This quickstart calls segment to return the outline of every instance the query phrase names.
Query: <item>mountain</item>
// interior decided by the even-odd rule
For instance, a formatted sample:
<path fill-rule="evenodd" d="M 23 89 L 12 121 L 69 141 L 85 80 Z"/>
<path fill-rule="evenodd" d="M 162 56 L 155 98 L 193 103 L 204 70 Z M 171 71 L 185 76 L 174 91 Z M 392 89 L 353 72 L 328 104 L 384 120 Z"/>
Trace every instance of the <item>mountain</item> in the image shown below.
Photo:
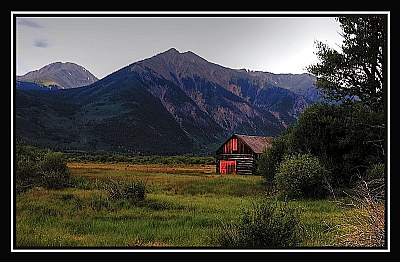
<path fill-rule="evenodd" d="M 162 154 L 209 153 L 214 151 L 228 135 L 235 133 L 276 136 L 285 130 L 288 125 L 296 122 L 298 117 L 314 100 L 306 95 L 314 89 L 315 79 L 308 74 L 294 75 L 274 75 L 270 73 L 232 69 L 211 63 L 190 51 L 181 53 L 174 48 L 151 57 L 128 65 L 89 85 L 78 88 L 43 92 L 36 90 L 16 90 L 16 136 L 32 145 L 54 148 L 60 150 L 111 151 L 142 154 Z"/>
<path fill-rule="evenodd" d="M 316 81 L 315 77 L 311 75 L 306 73 L 300 74 L 274 74 L 269 72 L 253 71 L 249 71 L 249 75 L 250 74 L 263 79 L 266 82 L 272 85 L 278 86 L 289 90 L 297 94 L 305 97 L 308 101 L 312 102 L 316 102 L 322 98 L 319 93 L 318 89 L 315 86 L 315 81 Z"/>
<path fill-rule="evenodd" d="M 17 89 L 42 90 L 40 89 L 46 90 L 46 88 L 54 89 L 64 89 L 73 88 L 90 85 L 98 80 L 93 74 L 83 67 L 74 63 L 68 62 L 63 63 L 61 62 L 56 62 L 45 66 L 37 70 L 29 72 L 21 76 L 16 76 L 17 82 Z"/>
<path fill-rule="evenodd" d="M 202 111 L 212 116 L 216 122 L 230 133 L 234 131 L 247 133 L 262 134 L 268 133 L 272 135 L 277 133 L 270 130 L 274 128 L 273 122 L 278 119 L 284 127 L 295 122 L 300 113 L 310 104 L 318 100 L 313 96 L 305 96 L 313 93 L 315 78 L 308 74 L 276 76 L 270 73 L 258 74 L 252 71 L 231 69 L 209 62 L 190 51 L 181 54 L 174 48 L 148 59 L 130 65 L 131 71 L 140 73 L 142 76 L 153 73 L 161 78 L 169 81 L 184 91 L 196 104 Z M 153 87 L 151 92 L 161 100 L 168 109 L 168 104 Z M 257 130 L 268 124 L 268 130 Z M 281 131 L 281 127 L 275 126 L 277 132 Z"/>

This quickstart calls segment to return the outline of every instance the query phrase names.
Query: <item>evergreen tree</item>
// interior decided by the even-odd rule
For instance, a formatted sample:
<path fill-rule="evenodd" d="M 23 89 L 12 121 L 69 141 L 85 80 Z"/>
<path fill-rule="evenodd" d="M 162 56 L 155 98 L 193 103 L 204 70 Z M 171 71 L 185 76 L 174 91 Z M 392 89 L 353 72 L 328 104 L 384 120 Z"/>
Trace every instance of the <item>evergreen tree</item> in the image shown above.
<path fill-rule="evenodd" d="M 386 31 L 387 27 L 387 16 L 383 15 L 364 15 L 362 16 L 340 16 L 337 19 L 342 29 L 343 42 L 340 52 L 319 41 L 316 42 L 317 50 L 316 54 L 320 62 L 309 66 L 307 70 L 317 77 L 317 87 L 322 90 L 328 100 L 346 103 L 346 102 L 359 101 L 363 103 L 374 110 L 383 110 L 385 103 L 385 90 L 387 87 L 386 77 L 387 63 L 387 35 Z"/>
<path fill-rule="evenodd" d="M 371 123 L 367 120 L 359 122 L 359 126 L 370 129 L 376 136 L 372 138 L 368 137 L 363 140 L 363 143 L 375 145 L 379 149 L 385 157 L 386 153 L 386 141 L 385 132 L 386 132 L 385 115 L 387 87 L 387 15 L 350 15 L 348 16 L 339 16 L 337 19 L 342 29 L 343 42 L 340 52 L 321 42 L 317 42 L 317 56 L 320 62 L 307 67 L 308 71 L 316 76 L 317 80 L 317 88 L 321 90 L 327 100 L 334 101 L 350 105 L 349 110 L 353 110 L 353 115 L 364 114 L 366 109 L 371 110 L 371 115 L 376 115 L 375 119 L 383 119 L 378 123 Z"/>

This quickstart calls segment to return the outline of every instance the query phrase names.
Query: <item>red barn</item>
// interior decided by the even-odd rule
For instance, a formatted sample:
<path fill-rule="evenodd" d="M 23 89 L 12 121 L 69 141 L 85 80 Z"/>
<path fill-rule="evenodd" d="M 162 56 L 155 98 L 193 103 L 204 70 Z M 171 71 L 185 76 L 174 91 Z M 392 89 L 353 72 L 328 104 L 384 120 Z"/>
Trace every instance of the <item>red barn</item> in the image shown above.
<path fill-rule="evenodd" d="M 250 136 L 246 135 L 234 134 L 216 151 L 216 169 L 217 173 L 224 174 L 229 174 L 250 175 L 254 174 L 255 168 L 255 162 L 259 157 L 266 147 L 271 146 L 272 137 L 268 136 Z"/>

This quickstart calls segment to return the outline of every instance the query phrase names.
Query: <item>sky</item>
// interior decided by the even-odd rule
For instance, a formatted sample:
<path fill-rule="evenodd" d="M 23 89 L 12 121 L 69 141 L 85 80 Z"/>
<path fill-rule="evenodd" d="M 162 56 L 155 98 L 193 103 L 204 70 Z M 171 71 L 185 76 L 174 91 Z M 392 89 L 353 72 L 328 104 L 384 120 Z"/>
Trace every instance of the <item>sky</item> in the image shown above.
<path fill-rule="evenodd" d="M 137 13 L 127 13 L 123 15 L 114 13 L 98 13 L 95 18 L 89 13 L 31 13 L 23 12 L 14 14 L 16 18 L 14 39 L 16 75 L 22 75 L 54 62 L 73 62 L 84 67 L 100 79 L 132 63 L 148 58 L 174 47 L 180 52 L 191 51 L 211 62 L 230 68 L 271 72 L 276 74 L 285 73 L 297 74 L 307 72 L 306 67 L 317 62 L 315 41 L 321 41 L 336 49 L 340 47 L 342 41 L 340 25 L 332 15 L 314 12 L 302 13 L 289 12 L 285 13 L 260 13 L 255 17 L 246 13 L 231 13 L 213 17 L 217 14 L 187 13 L 163 13 L 164 17 L 152 13 L 139 17 Z"/>

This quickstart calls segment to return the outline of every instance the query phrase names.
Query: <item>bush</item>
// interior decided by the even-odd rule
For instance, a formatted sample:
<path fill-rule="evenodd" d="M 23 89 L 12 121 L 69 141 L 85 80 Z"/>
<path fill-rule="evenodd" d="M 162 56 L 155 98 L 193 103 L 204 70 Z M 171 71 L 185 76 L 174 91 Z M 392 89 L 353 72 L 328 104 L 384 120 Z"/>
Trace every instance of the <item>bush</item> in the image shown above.
<path fill-rule="evenodd" d="M 36 175 L 38 171 L 37 162 L 36 160 L 37 154 L 34 150 L 34 148 L 23 145 L 20 141 L 16 141 L 15 158 L 15 184 L 16 194 L 27 190 L 33 186 L 36 182 Z"/>
<path fill-rule="evenodd" d="M 48 189 L 59 189 L 63 188 L 68 185 L 70 175 L 68 171 L 68 168 L 65 161 L 62 153 L 58 152 L 51 152 L 46 154 L 45 154 L 44 158 L 39 165 L 40 169 L 39 173 L 41 178 L 41 182 L 42 186 Z"/>
<path fill-rule="evenodd" d="M 254 204 L 252 210 L 243 210 L 243 214 L 240 224 L 230 224 L 224 225 L 222 233 L 217 237 L 217 241 L 220 246 L 227 248 L 279 248 L 294 247 L 300 242 L 301 238 L 299 227 L 300 220 L 297 210 L 290 206 L 286 202 L 270 201 L 264 201 L 260 204 Z"/>
<path fill-rule="evenodd" d="M 57 152 L 53 152 L 47 149 L 40 149 L 22 144 L 21 142 L 17 142 L 16 145 L 15 172 L 15 188 L 17 194 L 36 186 L 42 186 L 48 189 L 57 189 L 65 187 L 68 183 L 70 177 L 67 166 L 62 153 Z"/>
<path fill-rule="evenodd" d="M 141 181 L 133 181 L 125 183 L 126 182 L 116 181 L 110 180 L 110 182 L 105 184 L 105 188 L 108 192 L 111 199 L 120 200 L 124 199 L 128 200 L 131 202 L 145 201 L 146 189 L 146 188 L 145 184 Z"/>
<path fill-rule="evenodd" d="M 351 107 L 343 104 L 326 104 L 318 102 L 306 109 L 300 116 L 291 133 L 290 147 L 297 153 L 309 153 L 317 157 L 322 165 L 332 173 L 332 184 L 336 187 L 346 187 L 351 186 L 354 172 L 364 173 L 369 165 L 377 163 L 384 162 L 385 156 L 384 146 L 385 142 L 385 120 L 383 112 L 374 112 L 365 107 L 355 104 Z"/>
<path fill-rule="evenodd" d="M 360 188 L 367 188 L 369 197 L 375 200 L 382 200 L 386 199 L 386 183 L 385 168 L 385 164 L 381 163 L 377 164 L 375 164 L 370 167 L 367 171 L 366 173 L 365 180 L 361 179 L 362 187 Z"/>
<path fill-rule="evenodd" d="M 377 179 L 384 179 L 385 177 L 385 164 L 381 163 L 378 163 L 373 165 L 367 170 L 366 175 L 366 180 L 369 181 Z"/>
<path fill-rule="evenodd" d="M 351 202 L 346 204 L 346 206 L 351 206 L 355 208 L 353 212 L 343 212 L 340 223 L 335 227 L 336 233 L 336 245 L 339 246 L 362 247 L 385 247 L 386 243 L 385 200 L 378 197 L 371 190 L 370 182 L 366 182 L 361 179 L 356 188 L 353 194 L 349 195 Z"/>
<path fill-rule="evenodd" d="M 256 174 L 263 176 L 263 181 L 266 186 L 267 192 L 273 192 L 276 186 L 275 175 L 277 171 L 278 167 L 280 163 L 284 157 L 284 155 L 288 153 L 289 149 L 288 148 L 289 144 L 290 132 L 290 128 L 288 128 L 286 132 L 283 134 L 274 138 L 272 141 L 272 146 L 266 149 L 261 156 L 261 158 L 257 161 L 257 165 Z"/>
<path fill-rule="evenodd" d="M 15 168 L 15 179 L 16 193 L 20 193 L 23 192 L 27 190 L 36 184 L 38 184 L 37 179 L 38 181 L 38 177 L 36 175 L 38 172 L 38 168 L 35 162 L 31 159 L 27 157 L 20 157 L 16 159 Z"/>
<path fill-rule="evenodd" d="M 144 183 L 141 181 L 134 181 L 125 185 L 124 190 L 125 194 L 125 198 L 131 201 L 135 202 L 140 201 L 144 201 L 145 199 L 146 188 Z"/>
<path fill-rule="evenodd" d="M 300 154 L 287 156 L 279 165 L 278 171 L 275 176 L 279 193 L 288 198 L 322 198 L 327 196 L 329 192 L 329 188 L 328 171 L 319 162 L 318 158 L 309 154 Z"/>

